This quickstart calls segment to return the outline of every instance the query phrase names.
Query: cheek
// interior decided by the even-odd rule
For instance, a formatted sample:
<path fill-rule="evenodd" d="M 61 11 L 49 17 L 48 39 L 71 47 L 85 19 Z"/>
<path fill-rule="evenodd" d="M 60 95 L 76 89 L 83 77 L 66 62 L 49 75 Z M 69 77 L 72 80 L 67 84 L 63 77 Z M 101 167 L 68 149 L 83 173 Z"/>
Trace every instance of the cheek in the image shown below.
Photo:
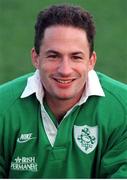
<path fill-rule="evenodd" d="M 55 72 L 55 71 L 52 65 L 48 63 L 45 63 L 41 65 L 39 70 L 40 72 L 41 79 L 44 85 L 45 84 L 46 85 L 50 80 L 51 75 Z"/>
<path fill-rule="evenodd" d="M 88 68 L 88 63 L 84 63 L 80 64 L 78 67 L 77 65 L 77 70 L 81 75 L 82 76 L 86 75 L 88 72 L 89 66 Z"/>
<path fill-rule="evenodd" d="M 86 82 L 89 70 L 88 66 L 83 66 L 83 64 L 81 68 L 80 66 L 80 72 L 79 70 L 81 77 L 81 81 L 82 83 Z"/>
<path fill-rule="evenodd" d="M 42 71 L 48 73 L 55 71 L 56 67 L 57 66 L 53 64 L 55 63 L 46 62 L 44 62 L 40 64 L 40 71 Z"/>
<path fill-rule="evenodd" d="M 40 73 L 46 75 L 50 70 L 50 66 L 46 63 L 42 63 L 41 65 L 40 63 L 39 71 L 40 69 Z"/>

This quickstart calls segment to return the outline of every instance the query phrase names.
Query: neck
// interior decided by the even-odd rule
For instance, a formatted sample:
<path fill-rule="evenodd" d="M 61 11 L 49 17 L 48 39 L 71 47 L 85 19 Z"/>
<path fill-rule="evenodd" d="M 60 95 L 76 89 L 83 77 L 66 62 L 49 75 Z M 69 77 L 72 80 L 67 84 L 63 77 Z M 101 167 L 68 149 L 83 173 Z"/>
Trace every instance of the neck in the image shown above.
<path fill-rule="evenodd" d="M 53 98 L 46 96 L 45 99 L 46 100 L 48 105 L 55 116 L 58 122 L 60 122 L 64 116 L 67 112 L 69 110 L 78 102 L 81 97 L 81 95 L 79 95 L 72 99 L 64 100 Z"/>

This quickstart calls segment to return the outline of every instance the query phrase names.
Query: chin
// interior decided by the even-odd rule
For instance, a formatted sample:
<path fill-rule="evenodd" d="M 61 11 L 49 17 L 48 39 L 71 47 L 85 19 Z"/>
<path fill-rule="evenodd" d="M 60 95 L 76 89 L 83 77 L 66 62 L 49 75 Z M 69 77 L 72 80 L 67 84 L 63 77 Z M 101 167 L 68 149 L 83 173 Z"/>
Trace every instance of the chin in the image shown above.
<path fill-rule="evenodd" d="M 62 95 L 58 95 L 57 98 L 57 99 L 62 100 L 70 100 L 74 98 L 75 97 L 71 95 L 67 95 L 66 94 Z"/>

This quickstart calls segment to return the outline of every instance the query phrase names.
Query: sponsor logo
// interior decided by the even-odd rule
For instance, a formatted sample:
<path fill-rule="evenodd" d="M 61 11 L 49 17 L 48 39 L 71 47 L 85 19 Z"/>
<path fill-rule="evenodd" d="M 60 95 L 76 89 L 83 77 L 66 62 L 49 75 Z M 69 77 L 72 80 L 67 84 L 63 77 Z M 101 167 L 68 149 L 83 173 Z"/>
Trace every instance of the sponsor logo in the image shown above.
<path fill-rule="evenodd" d="M 91 127 L 86 125 L 82 126 L 76 126 L 75 124 L 74 129 L 74 136 L 76 143 L 81 150 L 85 153 L 88 154 L 90 153 L 96 148 L 98 140 L 98 128 L 97 126 Z"/>
<path fill-rule="evenodd" d="M 26 171 L 37 172 L 38 168 L 37 170 L 37 165 L 36 160 L 34 156 L 32 157 L 19 157 L 19 156 L 15 158 L 13 162 L 11 162 L 11 169 L 17 171 Z"/>
<path fill-rule="evenodd" d="M 32 137 L 32 133 L 29 133 L 25 134 L 21 134 L 21 135 L 17 140 L 18 143 L 24 143 L 36 138 L 37 137 Z"/>

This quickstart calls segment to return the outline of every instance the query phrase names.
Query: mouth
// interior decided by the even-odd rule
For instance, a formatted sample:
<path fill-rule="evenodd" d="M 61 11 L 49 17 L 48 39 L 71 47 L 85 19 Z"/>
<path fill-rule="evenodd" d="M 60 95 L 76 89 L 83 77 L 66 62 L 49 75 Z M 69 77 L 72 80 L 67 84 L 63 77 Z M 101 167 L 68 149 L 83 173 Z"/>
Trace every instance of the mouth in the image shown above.
<path fill-rule="evenodd" d="M 71 87 L 73 83 L 76 79 L 76 78 L 67 79 L 59 78 L 53 78 L 59 88 L 67 88 Z"/>
<path fill-rule="evenodd" d="M 73 80 L 74 82 L 74 79 L 68 80 L 54 79 L 59 83 L 64 84 L 68 84 L 72 82 Z"/>

